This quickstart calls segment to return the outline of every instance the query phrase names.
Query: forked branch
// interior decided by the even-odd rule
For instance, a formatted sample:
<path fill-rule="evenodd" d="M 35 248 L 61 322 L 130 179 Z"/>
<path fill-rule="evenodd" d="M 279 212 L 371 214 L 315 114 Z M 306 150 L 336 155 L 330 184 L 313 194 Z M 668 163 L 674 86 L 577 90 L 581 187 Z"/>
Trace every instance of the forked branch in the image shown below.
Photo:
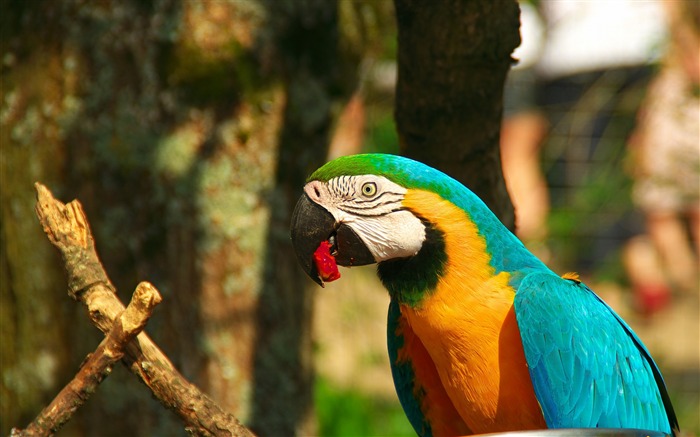
<path fill-rule="evenodd" d="M 137 335 L 143 330 L 155 307 L 162 299 L 157 290 L 150 283 L 142 282 L 136 289 L 131 301 L 124 312 L 115 320 L 110 331 L 94 352 L 87 358 L 76 375 L 59 393 L 54 399 L 24 431 L 13 430 L 13 436 L 38 436 L 51 435 L 58 431 L 87 400 L 97 387 L 111 372 L 113 365 L 124 356 L 124 347 Z"/>
<path fill-rule="evenodd" d="M 174 367 L 168 358 L 146 334 L 140 331 L 148 318 L 148 314 L 139 315 L 124 308 L 97 255 L 92 234 L 81 204 L 76 200 L 66 204 L 56 200 L 48 189 L 40 183 L 36 183 L 37 197 L 36 211 L 42 226 L 49 239 L 61 252 L 68 276 L 69 295 L 86 306 L 90 320 L 107 336 L 95 353 L 85 363 L 76 377 L 57 397 L 59 405 L 52 404 L 40 414 L 38 424 L 44 432 L 35 435 L 48 435 L 68 420 L 77 407 L 73 409 L 62 401 L 67 396 L 81 400 L 108 374 L 113 362 L 120 359 L 153 393 L 162 404 L 180 417 L 191 434 L 209 436 L 253 436 L 252 432 L 205 394 L 183 377 Z M 131 303 L 143 307 L 153 307 L 161 298 L 150 284 L 141 283 Z M 54 416 L 52 408 L 65 409 Z M 25 432 L 34 429 L 32 423 Z"/>

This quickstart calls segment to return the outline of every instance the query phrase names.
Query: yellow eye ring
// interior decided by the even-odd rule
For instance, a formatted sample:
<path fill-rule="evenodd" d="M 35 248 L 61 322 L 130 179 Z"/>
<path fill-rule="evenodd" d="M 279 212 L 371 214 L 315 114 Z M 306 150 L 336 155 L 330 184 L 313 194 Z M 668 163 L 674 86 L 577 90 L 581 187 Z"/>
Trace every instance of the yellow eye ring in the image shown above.
<path fill-rule="evenodd" d="M 363 196 L 368 197 L 373 197 L 377 192 L 377 187 L 376 183 L 372 182 L 367 182 L 362 185 L 361 190 Z"/>

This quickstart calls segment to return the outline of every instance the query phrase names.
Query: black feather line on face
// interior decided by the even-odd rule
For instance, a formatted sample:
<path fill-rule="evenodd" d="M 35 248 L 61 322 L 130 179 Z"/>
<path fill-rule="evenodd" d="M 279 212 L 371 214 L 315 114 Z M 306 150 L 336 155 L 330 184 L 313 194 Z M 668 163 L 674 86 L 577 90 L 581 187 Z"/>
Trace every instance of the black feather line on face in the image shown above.
<path fill-rule="evenodd" d="M 445 248 L 445 241 L 443 232 L 426 219 L 419 217 L 425 226 L 426 238 L 420 250 L 415 256 L 384 261 L 378 264 L 378 276 L 394 301 L 414 307 L 420 306 L 422 299 L 434 291 L 440 278 L 443 274 L 447 261 L 447 254 Z"/>

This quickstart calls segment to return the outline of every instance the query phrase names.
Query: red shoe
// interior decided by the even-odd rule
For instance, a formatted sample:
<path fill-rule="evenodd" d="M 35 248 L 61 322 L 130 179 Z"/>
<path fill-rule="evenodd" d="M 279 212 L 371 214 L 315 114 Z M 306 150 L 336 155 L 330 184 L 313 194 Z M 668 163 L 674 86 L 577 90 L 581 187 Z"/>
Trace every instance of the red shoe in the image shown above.
<path fill-rule="evenodd" d="M 666 308 L 670 304 L 671 294 L 670 288 L 663 284 L 646 284 L 635 287 L 634 291 L 635 305 L 639 312 L 646 317 L 650 317 Z"/>

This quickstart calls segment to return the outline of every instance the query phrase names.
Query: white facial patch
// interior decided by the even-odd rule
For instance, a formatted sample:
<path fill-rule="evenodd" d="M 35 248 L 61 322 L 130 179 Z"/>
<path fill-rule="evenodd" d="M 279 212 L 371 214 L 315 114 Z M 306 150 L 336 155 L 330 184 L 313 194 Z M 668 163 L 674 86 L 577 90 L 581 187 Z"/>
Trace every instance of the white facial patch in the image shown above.
<path fill-rule="evenodd" d="M 374 257 L 377 262 L 385 261 L 390 259 L 410 257 L 416 255 L 421 248 L 425 237 L 425 228 L 421 221 L 408 210 L 399 210 L 380 217 L 368 217 L 355 220 L 348 224 L 363 241 Z"/>
<path fill-rule="evenodd" d="M 377 262 L 398 258 L 404 258 L 416 255 L 422 246 L 425 239 L 425 225 L 411 212 L 403 208 L 402 202 L 407 190 L 384 177 L 372 175 L 363 175 L 359 176 L 342 176 L 334 178 L 327 182 L 311 181 L 303 189 L 311 200 L 322 206 L 333 215 L 336 221 L 347 225 L 360 237 Z"/>

